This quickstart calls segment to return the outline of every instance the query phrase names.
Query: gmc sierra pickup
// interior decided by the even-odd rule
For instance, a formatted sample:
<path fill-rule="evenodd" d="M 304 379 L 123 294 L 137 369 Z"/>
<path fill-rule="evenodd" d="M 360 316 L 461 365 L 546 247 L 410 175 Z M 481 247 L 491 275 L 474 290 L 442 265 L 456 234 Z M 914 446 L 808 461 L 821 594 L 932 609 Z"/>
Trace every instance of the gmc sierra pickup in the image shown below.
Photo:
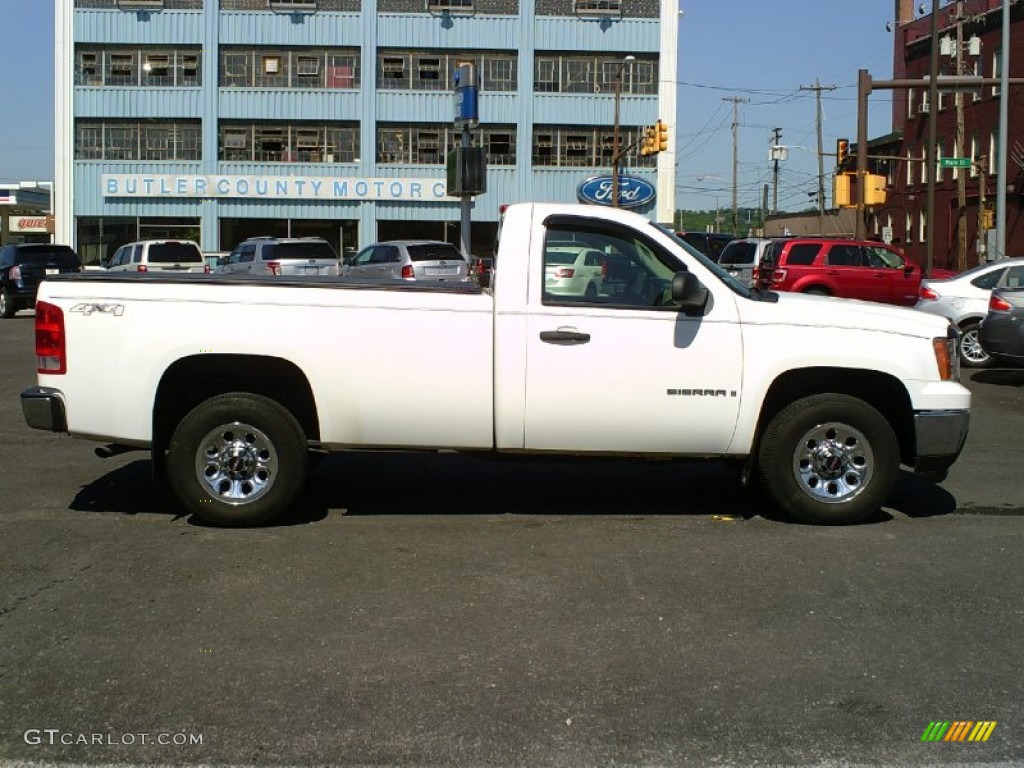
<path fill-rule="evenodd" d="M 43 281 L 36 306 L 37 385 L 22 393 L 23 415 L 30 426 L 111 444 L 100 455 L 136 448 L 150 450 L 156 475 L 166 480 L 186 510 L 215 525 L 254 525 L 288 509 L 305 479 L 310 451 L 364 449 L 492 451 L 737 460 L 746 479 L 757 472 L 774 502 L 797 518 L 826 524 L 855 523 L 885 504 L 902 464 L 939 480 L 961 452 L 969 424 L 970 394 L 958 381 L 955 333 L 943 319 L 913 310 L 831 298 L 751 291 L 665 229 L 638 214 L 594 206 L 523 203 L 506 209 L 496 247 L 492 285 L 416 282 L 358 283 L 344 277 L 72 274 Z M 598 267 L 592 290 L 569 293 L 546 289 L 569 278 L 566 254 L 577 248 Z"/>

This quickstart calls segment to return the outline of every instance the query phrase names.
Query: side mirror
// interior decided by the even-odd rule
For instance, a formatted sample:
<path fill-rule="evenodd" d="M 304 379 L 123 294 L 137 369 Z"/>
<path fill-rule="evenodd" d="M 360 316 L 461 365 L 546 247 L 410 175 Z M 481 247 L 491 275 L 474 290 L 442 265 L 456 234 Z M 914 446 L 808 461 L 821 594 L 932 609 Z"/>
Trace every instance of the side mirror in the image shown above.
<path fill-rule="evenodd" d="M 709 296 L 709 291 L 693 273 L 684 270 L 675 273 L 672 279 L 671 290 L 672 299 L 688 314 L 696 313 L 705 309 Z"/>
<path fill-rule="evenodd" d="M 908 263 L 905 265 L 903 270 L 905 275 L 910 276 L 914 271 L 914 265 Z"/>

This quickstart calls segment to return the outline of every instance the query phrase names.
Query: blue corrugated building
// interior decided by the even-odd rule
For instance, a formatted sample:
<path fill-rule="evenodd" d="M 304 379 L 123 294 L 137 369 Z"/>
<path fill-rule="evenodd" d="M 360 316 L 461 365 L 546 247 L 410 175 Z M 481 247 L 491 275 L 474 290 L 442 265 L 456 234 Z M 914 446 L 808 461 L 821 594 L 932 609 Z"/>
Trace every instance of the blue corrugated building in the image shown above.
<path fill-rule="evenodd" d="M 92 264 L 121 244 L 140 238 L 185 237 L 199 240 L 204 250 L 223 252 L 250 235 L 322 236 L 347 252 L 379 239 L 425 237 L 459 242 L 460 201 L 446 195 L 445 160 L 461 138 L 454 121 L 453 76 L 459 65 L 472 64 L 479 89 L 479 124 L 472 127 L 472 143 L 487 152 L 487 191 L 474 199 L 472 251 L 485 254 L 494 238 L 501 204 L 528 200 L 575 201 L 582 181 L 611 172 L 617 113 L 622 174 L 647 180 L 658 191 L 655 200 L 640 210 L 670 222 L 674 205 L 674 136 L 667 151 L 645 158 L 636 149 L 644 128 L 661 118 L 674 127 L 678 1 L 636 0 L 55 0 L 57 73 L 55 214 L 57 241 L 70 243 Z"/>

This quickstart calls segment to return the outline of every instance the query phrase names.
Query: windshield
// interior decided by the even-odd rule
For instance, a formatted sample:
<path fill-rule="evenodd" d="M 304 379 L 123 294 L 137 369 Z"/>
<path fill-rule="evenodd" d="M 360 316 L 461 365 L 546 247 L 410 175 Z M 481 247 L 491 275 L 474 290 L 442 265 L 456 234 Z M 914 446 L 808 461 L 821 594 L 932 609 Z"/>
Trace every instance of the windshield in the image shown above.
<path fill-rule="evenodd" d="M 723 283 L 734 292 L 745 298 L 754 298 L 753 292 L 743 283 L 685 241 L 678 237 L 675 232 L 655 222 L 650 222 L 653 227 L 669 237 L 710 271 Z"/>

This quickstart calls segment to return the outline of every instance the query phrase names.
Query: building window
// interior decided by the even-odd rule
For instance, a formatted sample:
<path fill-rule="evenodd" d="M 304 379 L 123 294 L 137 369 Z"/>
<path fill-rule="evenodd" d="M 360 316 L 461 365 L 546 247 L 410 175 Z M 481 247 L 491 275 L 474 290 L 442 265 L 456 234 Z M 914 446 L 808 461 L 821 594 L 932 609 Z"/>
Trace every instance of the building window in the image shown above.
<path fill-rule="evenodd" d="M 428 12 L 435 13 L 459 13 L 461 14 L 474 12 L 474 0 L 425 0 L 425 7 Z"/>
<path fill-rule="evenodd" d="M 909 186 L 914 183 L 914 175 L 913 171 L 914 161 L 912 154 L 912 150 L 908 147 L 906 158 L 906 184 Z"/>
<path fill-rule="evenodd" d="M 378 52 L 378 87 L 382 89 L 406 89 L 416 91 L 448 91 L 453 87 L 454 75 L 460 65 L 471 64 L 475 67 L 479 90 L 514 92 L 517 87 L 516 69 L 517 57 L 512 53 L 480 53 L 466 54 L 457 52 L 392 50 Z"/>
<path fill-rule="evenodd" d="M 574 0 L 573 6 L 576 13 L 582 15 L 621 15 L 621 0 Z"/>
<path fill-rule="evenodd" d="M 81 120 L 75 124 L 75 160 L 124 160 L 128 161 L 199 160 L 201 155 L 201 129 L 199 121 L 145 120 L 141 121 Z"/>
<path fill-rule="evenodd" d="M 359 87 L 358 68 L 359 51 L 353 50 L 304 48 L 284 50 L 249 49 L 226 47 L 221 50 L 220 67 L 220 86 L 225 87 L 245 88 L 266 87 L 299 89 L 354 88 Z"/>
<path fill-rule="evenodd" d="M 609 167 L 612 157 L 614 130 L 611 126 L 564 127 L 538 126 L 534 134 L 533 151 L 533 162 L 536 167 Z M 619 138 L 621 147 L 634 147 L 622 157 L 622 166 L 653 167 L 656 159 L 652 156 L 640 156 L 635 147 L 641 129 L 630 127 L 620 127 Z"/>
<path fill-rule="evenodd" d="M 640 58 L 623 66 L 624 55 L 566 56 L 549 53 L 537 54 L 535 61 L 535 92 L 586 93 L 614 94 L 616 75 L 621 76 L 621 94 L 626 95 L 652 95 L 657 93 L 657 58 Z"/>
<path fill-rule="evenodd" d="M 1001 49 L 997 49 L 993 51 L 992 58 L 992 78 L 999 78 L 1001 73 Z M 992 96 L 995 97 L 1000 95 L 1000 87 L 998 83 L 992 86 Z"/>
<path fill-rule="evenodd" d="M 918 217 L 918 228 L 919 226 L 918 242 L 923 244 L 927 242 L 926 221 L 926 216 L 924 212 L 919 212 Z"/>
<path fill-rule="evenodd" d="M 944 156 L 944 148 L 942 142 L 938 141 L 936 145 L 935 162 L 935 174 L 936 182 L 939 183 L 943 182 L 944 178 L 944 171 L 941 162 Z"/>
<path fill-rule="evenodd" d="M 908 246 L 914 243 L 914 234 L 912 214 L 908 212 L 905 215 L 905 241 Z"/>
<path fill-rule="evenodd" d="M 929 172 L 927 158 L 927 148 L 922 147 L 921 151 L 920 170 L 920 184 L 928 184 Z"/>
<path fill-rule="evenodd" d="M 377 133 L 378 154 L 377 161 L 382 164 L 410 164 L 443 165 L 449 152 L 461 142 L 461 133 L 450 124 L 410 124 L 379 126 Z M 474 133 L 474 143 L 486 149 L 488 164 L 493 165 L 516 165 L 516 131 L 515 126 L 483 125 Z"/>
<path fill-rule="evenodd" d="M 176 49 L 123 49 L 93 50 L 81 48 L 76 51 L 75 85 L 98 86 L 128 86 L 157 87 L 200 86 L 199 55 L 198 50 Z"/>
<path fill-rule="evenodd" d="M 978 158 L 978 141 L 977 136 L 972 136 L 971 140 L 970 155 L 971 161 L 970 174 L 970 178 L 975 178 L 978 174 L 978 167 L 979 163 Z"/>
<path fill-rule="evenodd" d="M 988 173 L 993 176 L 998 174 L 999 168 L 999 134 L 997 129 L 991 132 L 990 137 L 988 160 Z"/>
<path fill-rule="evenodd" d="M 356 123 L 339 124 L 335 123 L 267 123 L 249 124 L 225 122 L 220 125 L 220 145 L 219 156 L 222 161 L 328 163 L 353 162 L 357 159 L 358 127 Z"/>

